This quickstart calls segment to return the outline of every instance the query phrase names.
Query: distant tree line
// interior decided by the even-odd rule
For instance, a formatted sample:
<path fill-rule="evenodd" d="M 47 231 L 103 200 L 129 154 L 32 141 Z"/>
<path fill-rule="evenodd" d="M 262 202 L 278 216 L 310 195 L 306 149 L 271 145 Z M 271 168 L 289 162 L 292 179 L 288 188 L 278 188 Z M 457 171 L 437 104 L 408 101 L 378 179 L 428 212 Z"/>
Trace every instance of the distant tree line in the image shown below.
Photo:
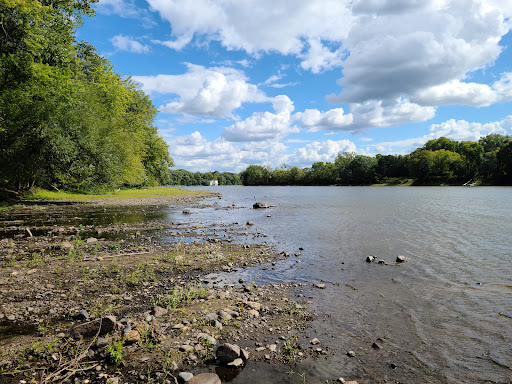
<path fill-rule="evenodd" d="M 169 185 L 195 186 L 202 185 L 209 185 L 211 180 L 217 180 L 219 185 L 242 185 L 239 173 L 238 174 L 227 172 L 208 172 L 204 173 L 196 172 L 195 173 L 181 169 L 170 171 L 170 180 Z"/>
<path fill-rule="evenodd" d="M 94 47 L 86 42 L 76 42 L 75 31 L 82 23 L 83 17 L 95 14 L 90 5 L 98 0 L 0 0 L 0 190 L 24 190 L 34 186 L 72 190 L 91 190 L 122 186 L 169 184 L 173 162 L 168 153 L 168 147 L 153 124 L 157 111 L 148 97 L 129 80 L 116 73 L 111 63 L 99 55 Z"/>
<path fill-rule="evenodd" d="M 333 162 L 316 162 L 310 168 L 286 167 L 273 170 L 268 167 L 251 165 L 239 175 L 244 185 L 367 185 L 379 183 L 396 184 L 412 182 L 416 185 L 432 185 L 451 184 L 460 185 L 469 181 L 486 185 L 512 185 L 512 141 L 510 137 L 498 134 L 490 134 L 476 142 L 451 140 L 444 137 L 428 141 L 423 147 L 417 149 L 408 155 L 386 155 L 366 156 L 348 152 L 340 153 Z"/>

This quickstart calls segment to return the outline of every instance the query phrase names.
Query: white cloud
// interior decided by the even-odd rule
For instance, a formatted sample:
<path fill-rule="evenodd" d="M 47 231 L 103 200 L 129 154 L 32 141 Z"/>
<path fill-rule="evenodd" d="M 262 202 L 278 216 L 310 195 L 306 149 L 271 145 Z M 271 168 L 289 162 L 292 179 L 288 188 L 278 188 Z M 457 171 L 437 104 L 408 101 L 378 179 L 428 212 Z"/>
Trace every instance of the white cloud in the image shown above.
<path fill-rule="evenodd" d="M 306 54 L 300 56 L 304 59 L 300 64 L 303 69 L 311 70 L 311 72 L 316 74 L 336 67 L 341 67 L 342 63 L 342 58 L 343 52 L 341 47 L 333 52 L 325 46 L 322 43 L 319 38 L 313 38 L 308 40 L 309 49 Z"/>
<path fill-rule="evenodd" d="M 360 2 L 354 7 L 360 11 L 354 22 L 347 39 L 343 40 L 343 47 L 351 53 L 343 63 L 343 76 L 338 83 L 344 87 L 339 95 L 330 97 L 330 102 L 362 102 L 373 99 L 378 100 L 394 98 L 415 94 L 420 90 L 463 79 L 468 73 L 491 65 L 501 52 L 499 41 L 509 28 L 507 18 L 511 14 L 504 14 L 502 10 L 493 7 L 483 0 L 461 1 L 416 1 L 413 8 L 410 2 L 383 1 L 373 0 L 369 2 Z M 482 104 L 487 103 L 481 99 L 474 103 Z"/>
<path fill-rule="evenodd" d="M 180 75 L 133 76 L 133 79 L 141 84 L 144 91 L 150 93 L 175 94 L 180 97 L 159 108 L 161 112 L 172 113 L 179 113 L 215 117 L 228 117 L 245 102 L 263 102 L 269 99 L 256 86 L 247 82 L 247 78 L 242 72 L 232 68 L 222 67 L 207 68 L 199 65 L 187 64 L 187 73 Z"/>
<path fill-rule="evenodd" d="M 176 168 L 184 168 L 188 170 L 205 172 L 214 170 L 236 172 L 240 172 L 252 164 L 277 166 L 287 161 L 288 155 L 285 154 L 286 150 L 286 146 L 280 142 L 272 141 L 252 143 L 243 145 L 229 142 L 220 137 L 210 142 L 197 131 L 189 135 L 170 138 L 170 153 L 176 164 Z"/>
<path fill-rule="evenodd" d="M 322 142 L 316 141 L 296 150 L 294 154 L 290 157 L 289 162 L 294 165 L 297 164 L 303 166 L 309 166 L 315 162 L 321 161 L 326 162 L 332 162 L 339 152 L 356 152 L 357 149 L 354 143 L 348 140 L 335 141 L 329 140 Z"/>
<path fill-rule="evenodd" d="M 279 140 L 289 134 L 299 132 L 299 128 L 290 125 L 294 121 L 291 115 L 294 109 L 293 103 L 286 95 L 280 95 L 272 99 L 272 104 L 276 113 L 266 112 L 256 112 L 247 119 L 238 122 L 224 129 L 222 136 L 226 140 L 235 142 L 252 141 L 258 141 Z"/>
<path fill-rule="evenodd" d="M 99 13 L 103 13 L 108 15 L 115 14 L 119 15 L 122 17 L 136 17 L 139 13 L 133 1 L 127 0 L 101 0 L 93 6 Z"/>
<path fill-rule="evenodd" d="M 278 52 L 282 54 L 300 54 L 305 45 L 304 39 L 315 38 L 331 41 L 339 41 L 346 37 L 350 27 L 350 10 L 345 6 L 349 1 L 331 0 L 297 0 L 292 3 L 286 0 L 255 0 L 241 1 L 229 0 L 214 2 L 206 0 L 199 0 L 192 2 L 186 2 L 175 0 L 147 0 L 152 9 L 159 12 L 162 18 L 168 21 L 172 28 L 173 41 L 179 41 L 174 48 L 181 48 L 196 36 L 211 40 L 220 41 L 223 46 L 231 50 L 244 50 L 250 54 L 256 55 L 261 52 Z"/>
<path fill-rule="evenodd" d="M 385 101 L 381 100 L 374 100 L 361 103 L 350 104 L 351 112 L 354 118 L 353 124 L 346 129 L 353 131 L 370 128 L 379 128 L 400 125 L 405 123 L 425 121 L 431 119 L 435 114 L 435 108 L 428 106 L 421 106 L 410 102 L 406 99 L 399 98 L 394 100 Z"/>
<path fill-rule="evenodd" d="M 388 142 L 381 142 L 373 145 L 378 153 L 395 153 L 400 152 L 407 153 L 423 145 L 430 140 L 442 137 L 446 137 L 453 140 L 462 141 L 478 141 L 480 138 L 492 133 L 505 134 L 512 134 L 512 114 L 500 121 L 487 123 L 486 124 L 451 119 L 439 124 L 432 124 L 430 127 L 430 133 L 420 137 Z M 405 148 L 406 150 L 400 150 L 397 148 Z"/>
<path fill-rule="evenodd" d="M 326 112 L 322 112 L 316 109 L 307 109 L 303 112 L 297 114 L 297 117 L 301 119 L 301 126 L 303 127 L 310 128 L 309 132 L 315 132 L 321 129 L 344 129 L 352 124 L 353 120 L 353 114 L 345 114 L 343 108 L 335 108 Z"/>
<path fill-rule="evenodd" d="M 127 51 L 133 53 L 146 53 L 150 52 L 150 47 L 142 44 L 136 40 L 131 37 L 120 34 L 110 39 L 114 47 L 115 47 L 119 50 L 123 51 Z"/>

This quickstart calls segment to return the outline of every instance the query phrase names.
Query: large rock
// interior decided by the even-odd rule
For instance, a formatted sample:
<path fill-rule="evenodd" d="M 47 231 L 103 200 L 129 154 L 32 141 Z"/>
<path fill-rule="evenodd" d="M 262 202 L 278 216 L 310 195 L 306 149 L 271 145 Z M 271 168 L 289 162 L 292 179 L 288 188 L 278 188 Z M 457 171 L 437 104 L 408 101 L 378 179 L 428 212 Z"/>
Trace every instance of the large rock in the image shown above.
<path fill-rule="evenodd" d="M 186 383 L 188 384 L 221 384 L 221 381 L 218 375 L 213 373 L 201 373 L 203 374 L 196 375 L 191 379 Z"/>
<path fill-rule="evenodd" d="M 240 347 L 237 345 L 233 345 L 229 343 L 222 344 L 224 345 L 219 346 L 216 352 L 216 356 L 217 360 L 219 360 L 221 364 L 226 364 L 230 363 L 236 359 L 240 357 Z"/>
<path fill-rule="evenodd" d="M 105 335 L 108 333 L 112 334 L 115 329 L 116 325 L 116 316 L 107 316 L 103 318 L 95 320 L 85 323 L 74 326 L 71 331 L 71 336 L 76 338 L 81 337 L 93 337 L 98 333 L 99 337 Z"/>
<path fill-rule="evenodd" d="M 267 208 L 271 207 L 266 203 L 262 202 L 257 202 L 253 204 L 253 208 L 256 209 Z"/>

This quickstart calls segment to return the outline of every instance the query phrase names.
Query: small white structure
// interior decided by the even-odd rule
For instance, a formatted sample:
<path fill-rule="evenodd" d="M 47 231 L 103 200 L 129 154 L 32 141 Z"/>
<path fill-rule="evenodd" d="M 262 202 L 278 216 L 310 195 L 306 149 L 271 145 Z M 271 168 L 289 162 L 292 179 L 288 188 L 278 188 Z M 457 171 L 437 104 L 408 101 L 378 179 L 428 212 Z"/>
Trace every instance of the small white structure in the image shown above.
<path fill-rule="evenodd" d="M 217 186 L 219 185 L 218 180 L 210 180 L 209 185 L 212 186 Z"/>

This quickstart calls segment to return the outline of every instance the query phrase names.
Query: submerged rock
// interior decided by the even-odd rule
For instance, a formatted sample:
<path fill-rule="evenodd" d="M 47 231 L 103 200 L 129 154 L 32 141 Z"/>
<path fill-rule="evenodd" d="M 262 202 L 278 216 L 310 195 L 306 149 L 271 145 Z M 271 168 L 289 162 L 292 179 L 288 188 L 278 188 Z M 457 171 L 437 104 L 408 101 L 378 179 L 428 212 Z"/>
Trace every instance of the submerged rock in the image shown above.
<path fill-rule="evenodd" d="M 262 202 L 257 202 L 253 204 L 253 208 L 255 209 L 259 209 L 268 208 L 271 206 L 266 203 Z"/>

